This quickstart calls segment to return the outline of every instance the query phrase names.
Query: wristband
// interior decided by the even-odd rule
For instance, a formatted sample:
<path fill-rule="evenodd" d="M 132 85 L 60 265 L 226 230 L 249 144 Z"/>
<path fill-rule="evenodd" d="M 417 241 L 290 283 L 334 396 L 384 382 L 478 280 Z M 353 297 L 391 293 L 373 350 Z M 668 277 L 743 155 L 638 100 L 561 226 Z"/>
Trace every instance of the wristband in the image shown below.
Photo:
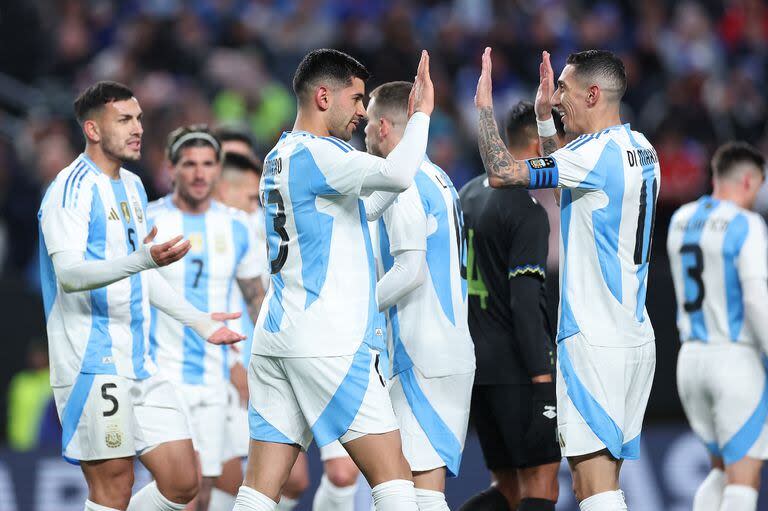
<path fill-rule="evenodd" d="M 538 134 L 541 138 L 556 136 L 557 132 L 554 121 L 552 117 L 544 121 L 540 121 L 537 117 L 537 124 Z"/>

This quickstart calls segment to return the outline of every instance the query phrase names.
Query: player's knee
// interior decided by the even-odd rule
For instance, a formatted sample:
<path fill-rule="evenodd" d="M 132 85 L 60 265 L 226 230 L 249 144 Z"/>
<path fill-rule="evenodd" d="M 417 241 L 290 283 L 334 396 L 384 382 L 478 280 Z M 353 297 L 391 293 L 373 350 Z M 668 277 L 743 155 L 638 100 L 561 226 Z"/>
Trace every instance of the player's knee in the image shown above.
<path fill-rule="evenodd" d="M 134 479 L 133 470 L 125 471 L 113 472 L 98 480 L 88 481 L 90 497 L 93 502 L 109 502 L 111 506 L 122 508 L 126 508 L 131 498 Z"/>
<path fill-rule="evenodd" d="M 292 499 L 296 499 L 302 495 L 308 488 L 310 483 L 308 472 L 305 470 L 292 470 L 288 479 L 283 487 L 282 494 Z"/>
<path fill-rule="evenodd" d="M 179 471 L 168 488 L 161 489 L 161 493 L 169 500 L 178 503 L 187 503 L 193 500 L 197 495 L 200 489 L 200 482 L 198 479 L 197 474 L 192 471 Z"/>
<path fill-rule="evenodd" d="M 359 470 L 352 460 L 348 458 L 332 459 L 325 463 L 325 473 L 329 481 L 336 487 L 347 487 L 356 484 L 359 474 Z"/>

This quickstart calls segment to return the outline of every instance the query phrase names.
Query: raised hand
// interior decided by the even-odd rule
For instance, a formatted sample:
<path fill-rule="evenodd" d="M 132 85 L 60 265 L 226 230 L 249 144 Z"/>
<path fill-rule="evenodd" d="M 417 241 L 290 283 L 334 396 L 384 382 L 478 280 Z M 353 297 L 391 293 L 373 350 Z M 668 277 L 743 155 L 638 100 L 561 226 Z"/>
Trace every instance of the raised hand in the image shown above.
<path fill-rule="evenodd" d="M 152 246 L 150 249 L 150 253 L 156 264 L 160 267 L 166 266 L 183 258 L 191 248 L 191 244 L 188 239 L 182 242 L 183 236 L 180 235 L 164 243 Z M 157 233 L 157 227 L 155 225 L 144 239 L 144 244 L 150 243 L 155 237 Z"/>
<path fill-rule="evenodd" d="M 218 345 L 227 344 L 233 344 L 246 339 L 245 336 L 230 329 L 224 326 L 215 331 L 207 340 L 209 343 Z M 216 321 L 224 321 L 237 319 L 241 316 L 241 312 L 233 313 L 217 312 L 219 313 L 212 313 L 211 318 Z"/>
<path fill-rule="evenodd" d="M 540 81 L 536 95 L 534 107 L 537 119 L 543 121 L 551 118 L 552 106 L 552 99 L 555 90 L 554 83 L 554 74 L 550 60 L 550 54 L 546 51 L 542 51 L 542 61 L 540 64 Z"/>
<path fill-rule="evenodd" d="M 423 50 L 421 56 L 413 86 L 409 97 L 408 108 L 408 118 L 415 112 L 422 112 L 430 116 L 434 108 L 434 87 L 430 77 L 429 64 L 429 55 L 427 51 Z"/>
<path fill-rule="evenodd" d="M 492 79 L 491 74 L 492 72 L 491 47 L 486 47 L 482 56 L 482 62 L 481 73 L 478 82 L 475 98 L 475 104 L 478 109 L 480 109 L 493 106 L 492 89 Z"/>

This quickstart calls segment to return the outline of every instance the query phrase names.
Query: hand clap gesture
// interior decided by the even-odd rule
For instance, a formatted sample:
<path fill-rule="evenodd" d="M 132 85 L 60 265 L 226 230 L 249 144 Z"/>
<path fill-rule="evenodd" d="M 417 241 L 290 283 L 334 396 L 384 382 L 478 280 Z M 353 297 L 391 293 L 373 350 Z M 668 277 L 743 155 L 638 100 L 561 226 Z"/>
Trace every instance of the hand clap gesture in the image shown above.
<path fill-rule="evenodd" d="M 429 55 L 427 51 L 423 50 L 421 56 L 413 86 L 409 97 L 408 108 L 408 118 L 415 112 L 422 112 L 430 116 L 434 108 L 434 89 L 429 70 Z"/>

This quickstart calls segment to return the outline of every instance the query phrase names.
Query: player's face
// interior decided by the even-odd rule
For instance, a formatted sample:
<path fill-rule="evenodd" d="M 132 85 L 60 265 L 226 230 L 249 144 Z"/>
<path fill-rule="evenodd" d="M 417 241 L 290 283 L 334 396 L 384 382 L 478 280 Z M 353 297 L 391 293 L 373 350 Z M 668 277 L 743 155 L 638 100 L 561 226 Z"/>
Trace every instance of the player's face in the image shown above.
<path fill-rule="evenodd" d="M 587 89 L 574 75 L 575 68 L 571 65 L 567 65 L 563 70 L 558 80 L 557 87 L 552 98 L 553 107 L 560 113 L 565 129 L 566 133 L 573 134 L 580 134 L 584 133 L 584 128 L 583 124 L 586 111 L 586 105 Z"/>
<path fill-rule="evenodd" d="M 182 148 L 180 158 L 174 167 L 174 178 L 176 190 L 183 199 L 191 204 L 198 204 L 208 199 L 212 194 L 216 181 L 220 174 L 220 167 L 215 150 L 209 146 L 194 146 Z"/>
<path fill-rule="evenodd" d="M 253 172 L 241 172 L 236 180 L 228 182 L 221 197 L 222 201 L 228 206 L 244 211 L 250 214 L 254 212 L 260 207 L 259 194 L 259 188 L 260 180 L 258 175 Z"/>
<path fill-rule="evenodd" d="M 382 157 L 381 143 L 379 118 L 376 114 L 375 109 L 376 98 L 371 98 L 368 107 L 367 112 L 368 122 L 364 130 L 365 136 L 365 143 L 367 152 L 376 156 Z"/>
<path fill-rule="evenodd" d="M 337 90 L 333 93 L 333 101 L 328 111 L 329 119 L 329 124 L 328 128 L 331 135 L 346 141 L 350 140 L 354 131 L 357 129 L 358 125 L 366 119 L 366 113 L 363 101 L 365 91 L 364 83 L 360 78 L 354 77 L 351 85 Z"/>
<path fill-rule="evenodd" d="M 107 103 L 99 114 L 96 120 L 101 138 L 99 142 L 102 150 L 107 156 L 120 161 L 136 161 L 140 159 L 141 153 L 141 141 L 143 133 L 142 120 L 142 111 L 135 97 L 126 100 Z"/>

